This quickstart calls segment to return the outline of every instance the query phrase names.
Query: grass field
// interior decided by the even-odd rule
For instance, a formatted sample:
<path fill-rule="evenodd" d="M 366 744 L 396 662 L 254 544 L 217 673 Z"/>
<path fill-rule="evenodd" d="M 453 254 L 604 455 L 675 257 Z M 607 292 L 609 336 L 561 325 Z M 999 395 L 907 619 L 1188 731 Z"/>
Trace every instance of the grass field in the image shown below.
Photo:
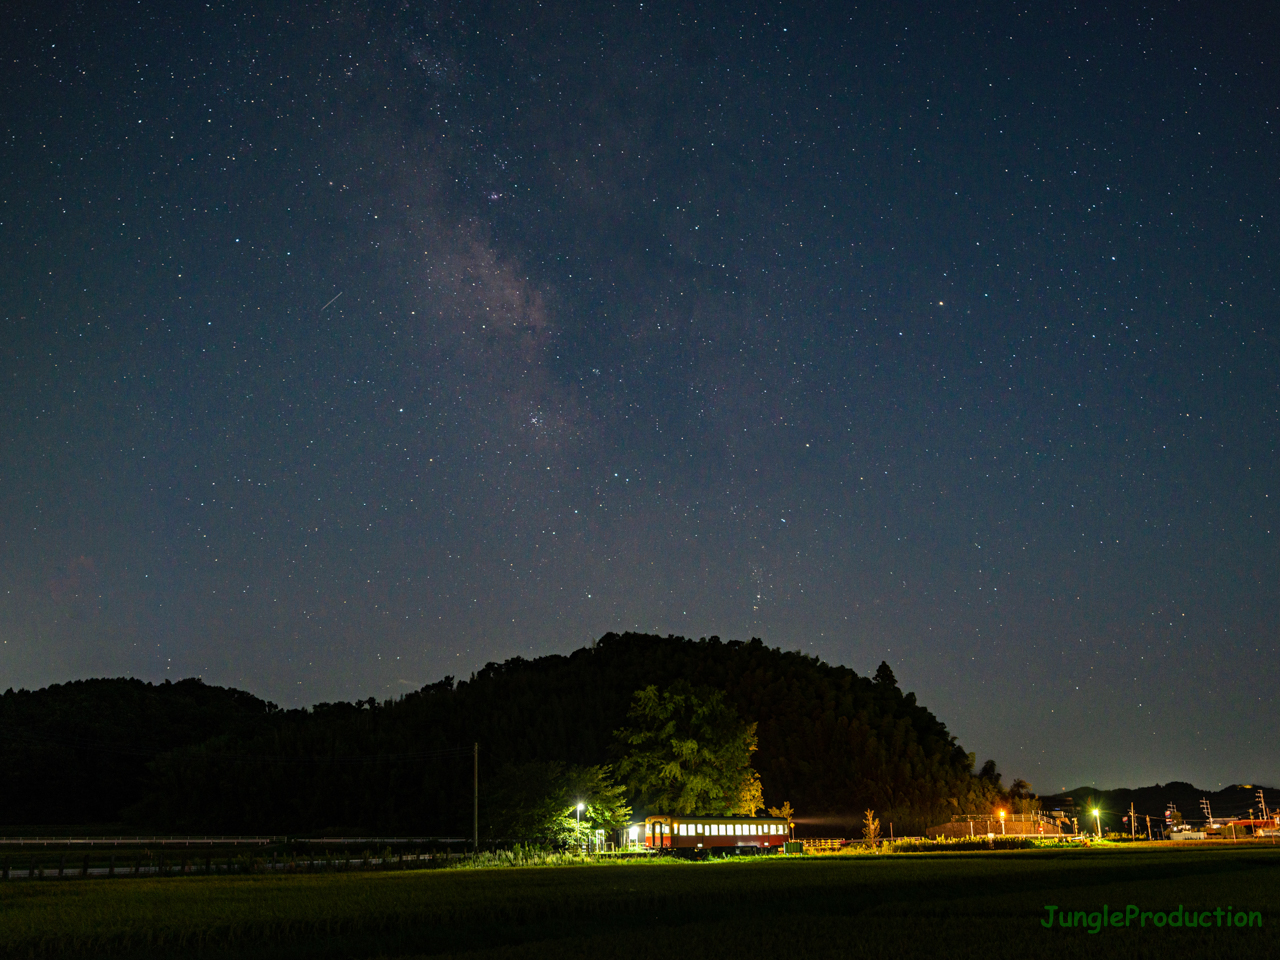
<path fill-rule="evenodd" d="M 0 886 L 0 955 L 19 957 L 414 957 L 461 955 L 474 958 L 867 957 L 1202 957 L 1243 958 L 1280 956 L 1280 848 L 1222 845 L 1207 849 L 1141 845 L 1080 849 L 813 858 L 747 858 L 720 862 L 623 864 L 506 869 L 11 882 Z M 1198 929 L 1130 925 L 1090 934 L 1087 927 L 1042 927 L 1049 903 L 1069 911 L 1123 911 L 1130 903 L 1142 911 L 1235 909 L 1260 913 L 1262 926 Z"/>

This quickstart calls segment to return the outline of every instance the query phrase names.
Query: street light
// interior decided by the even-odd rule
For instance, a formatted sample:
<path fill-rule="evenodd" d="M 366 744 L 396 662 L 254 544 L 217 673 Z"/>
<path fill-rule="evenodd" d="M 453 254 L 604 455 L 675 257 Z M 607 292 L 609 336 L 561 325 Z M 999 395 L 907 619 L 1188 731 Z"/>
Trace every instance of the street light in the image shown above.
<path fill-rule="evenodd" d="M 1005 818 L 1006 814 L 1004 810 L 1002 809 L 998 811 L 1001 822 L 1002 828 L 1002 836 L 1006 834 L 1005 825 Z"/>
<path fill-rule="evenodd" d="M 582 839 L 580 823 L 581 813 L 584 809 L 584 805 L 582 802 L 578 802 L 576 806 L 577 830 L 577 835 L 580 845 L 582 844 Z"/>
<path fill-rule="evenodd" d="M 1095 817 L 1099 839 L 1103 838 L 1102 837 L 1100 825 L 1100 811 L 1098 808 L 1094 808 L 1092 812 Z"/>

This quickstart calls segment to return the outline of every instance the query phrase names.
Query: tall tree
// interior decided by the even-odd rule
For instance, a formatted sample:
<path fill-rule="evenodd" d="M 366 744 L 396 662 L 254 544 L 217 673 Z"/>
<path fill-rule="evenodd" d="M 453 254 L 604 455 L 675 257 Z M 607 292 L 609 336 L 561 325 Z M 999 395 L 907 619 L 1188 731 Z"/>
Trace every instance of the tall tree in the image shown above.
<path fill-rule="evenodd" d="M 741 720 L 722 692 L 708 687 L 696 689 L 685 680 L 678 680 L 662 693 L 653 684 L 635 693 L 628 715 L 630 725 L 617 731 L 616 737 L 625 754 L 616 767 L 637 801 L 652 810 L 689 815 L 724 815 L 751 806 L 751 813 L 763 805 L 758 776 L 751 767 L 751 757 L 757 747 L 756 724 Z"/>

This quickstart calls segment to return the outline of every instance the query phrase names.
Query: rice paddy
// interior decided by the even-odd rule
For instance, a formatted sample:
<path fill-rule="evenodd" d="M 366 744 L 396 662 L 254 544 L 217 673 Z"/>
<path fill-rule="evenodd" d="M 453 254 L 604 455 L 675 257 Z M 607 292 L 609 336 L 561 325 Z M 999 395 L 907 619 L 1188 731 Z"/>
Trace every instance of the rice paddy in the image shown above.
<path fill-rule="evenodd" d="M 697 863 L 665 862 L 426 870 L 14 881 L 0 884 L 0 955 L 19 957 L 421 957 L 460 955 L 477 958 L 599 957 L 857 957 L 1033 955 L 1037 957 L 1262 957 L 1280 954 L 1280 848 L 1247 845 L 1188 848 L 1141 844 L 1115 847 L 823 857 L 759 857 Z M 1210 916 L 1208 926 L 1172 926 L 1167 919 L 1179 906 L 1178 918 Z M 1057 907 L 1059 923 L 1045 927 L 1048 905 Z M 1063 927 L 1061 913 L 1082 922 Z M 1126 921 L 1120 925 L 1109 919 L 1119 910 Z"/>

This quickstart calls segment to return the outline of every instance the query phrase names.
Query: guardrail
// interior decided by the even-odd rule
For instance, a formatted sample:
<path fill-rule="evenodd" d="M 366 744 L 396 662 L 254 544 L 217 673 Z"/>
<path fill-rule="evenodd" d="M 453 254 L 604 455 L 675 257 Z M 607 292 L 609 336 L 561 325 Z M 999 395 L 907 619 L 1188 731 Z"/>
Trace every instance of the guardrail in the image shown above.
<path fill-rule="evenodd" d="M 240 837 L 156 836 L 104 837 L 0 837 L 0 846 L 28 846 L 32 845 L 49 846 L 121 846 L 154 845 L 158 846 L 261 845 L 284 841 L 285 837 Z"/>
<path fill-rule="evenodd" d="M 848 841 L 842 838 L 799 838 L 798 842 L 802 843 L 805 854 L 838 852 Z"/>
<path fill-rule="evenodd" d="M 330 844 L 334 845 L 355 844 L 366 844 L 387 845 L 413 843 L 473 844 L 472 838 L 458 837 L 324 837 L 314 838 L 294 837 L 289 840 L 294 843 L 309 844 Z"/>

